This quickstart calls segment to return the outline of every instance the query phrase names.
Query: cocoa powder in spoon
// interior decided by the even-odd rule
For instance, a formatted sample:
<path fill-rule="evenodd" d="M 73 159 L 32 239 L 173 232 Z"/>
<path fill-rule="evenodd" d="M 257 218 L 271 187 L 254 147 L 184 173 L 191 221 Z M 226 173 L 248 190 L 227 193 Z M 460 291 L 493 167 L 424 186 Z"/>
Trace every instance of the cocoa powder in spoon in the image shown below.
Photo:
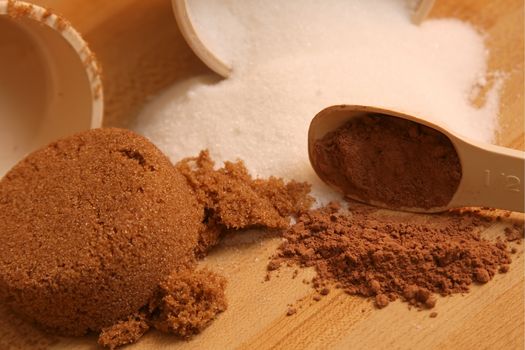
<path fill-rule="evenodd" d="M 337 188 L 350 197 L 369 203 L 395 208 L 429 208 L 446 206 L 452 198 L 458 187 L 462 174 L 460 161 L 452 143 L 446 136 L 435 130 L 411 121 L 388 116 L 376 115 L 368 115 L 355 118 L 315 142 L 314 151 L 318 173 L 323 180 Z"/>

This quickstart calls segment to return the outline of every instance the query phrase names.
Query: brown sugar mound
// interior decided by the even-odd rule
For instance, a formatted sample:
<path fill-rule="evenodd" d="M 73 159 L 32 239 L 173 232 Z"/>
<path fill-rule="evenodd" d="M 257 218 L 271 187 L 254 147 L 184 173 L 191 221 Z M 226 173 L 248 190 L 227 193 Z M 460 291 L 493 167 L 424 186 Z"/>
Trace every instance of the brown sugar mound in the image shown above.
<path fill-rule="evenodd" d="M 12 169 L 0 182 L 0 298 L 6 301 L 19 313 L 37 322 L 45 328 L 61 334 L 79 335 L 107 327 L 136 313 L 141 307 L 149 302 L 160 282 L 175 268 L 191 261 L 203 218 L 203 208 L 197 201 L 185 179 L 162 153 L 146 139 L 129 131 L 117 129 L 96 129 L 65 138 L 31 154 Z"/>
<path fill-rule="evenodd" d="M 351 197 L 368 203 L 395 208 L 429 208 L 446 206 L 450 202 L 458 187 L 462 175 L 460 162 L 454 147 L 446 136 L 428 127 L 403 119 L 374 115 L 370 115 L 353 119 L 346 124 L 316 141 L 314 148 L 315 158 L 317 162 L 317 172 L 322 179 Z"/>
<path fill-rule="evenodd" d="M 317 275 L 312 286 L 319 290 L 335 285 L 350 294 L 374 298 L 377 308 L 385 307 L 389 302 L 400 298 L 420 308 L 432 308 L 436 302 L 434 294 L 446 295 L 467 292 L 473 282 L 486 283 L 497 273 L 506 271 L 511 260 L 505 243 L 501 241 L 492 242 L 481 238 L 479 230 L 485 222 L 476 215 L 450 213 L 439 215 L 412 215 L 408 224 L 406 218 L 357 209 L 350 212 L 341 211 L 339 204 L 332 203 L 326 207 L 303 213 L 292 227 L 284 233 L 285 240 L 270 263 L 271 270 L 284 263 L 297 264 L 304 267 L 315 267 Z"/>
<path fill-rule="evenodd" d="M 232 162 L 225 162 L 224 167 L 214 170 L 215 165 L 209 155 L 208 151 L 202 151 L 198 157 L 184 159 L 175 166 L 184 175 L 195 192 L 200 203 L 205 207 L 207 228 L 201 235 L 198 248 L 203 251 L 216 244 L 222 232 L 226 229 L 233 229 L 237 230 L 255 227 L 262 227 L 272 229 L 283 229 L 288 227 L 290 222 L 290 216 L 310 208 L 314 200 L 309 194 L 311 185 L 294 181 L 286 183 L 280 178 L 271 177 L 267 179 L 253 179 L 248 172 L 242 161 Z"/>

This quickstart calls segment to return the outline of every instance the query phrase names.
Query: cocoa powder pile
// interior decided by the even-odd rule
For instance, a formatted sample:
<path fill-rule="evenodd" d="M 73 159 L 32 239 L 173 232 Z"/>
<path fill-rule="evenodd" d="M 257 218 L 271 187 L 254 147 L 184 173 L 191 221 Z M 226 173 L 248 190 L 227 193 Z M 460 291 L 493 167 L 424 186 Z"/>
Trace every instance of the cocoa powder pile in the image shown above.
<path fill-rule="evenodd" d="M 349 294 L 374 298 L 376 306 L 380 308 L 399 298 L 419 308 L 433 308 L 436 302 L 435 294 L 444 295 L 468 292 L 471 283 L 487 283 L 497 272 L 507 272 L 511 261 L 506 243 L 500 240 L 493 242 L 480 238 L 480 230 L 487 225 L 488 219 L 479 214 L 466 212 L 462 213 L 452 212 L 440 215 L 413 215 L 409 219 L 379 212 L 369 208 L 359 207 L 349 212 L 341 209 L 339 203 L 332 203 L 323 208 L 305 212 L 299 216 L 296 224 L 283 233 L 285 240 L 268 265 L 268 270 L 274 270 L 284 263 L 306 267 L 314 267 L 317 273 L 313 285 L 321 295 L 327 294 L 332 286 L 342 289 Z"/>
<path fill-rule="evenodd" d="M 324 181 L 337 188 L 349 197 L 377 205 L 393 208 L 426 208 L 443 207 L 449 203 L 455 193 L 461 179 L 461 165 L 454 147 L 446 136 L 428 127 L 403 119 L 379 115 L 368 115 L 354 118 L 334 131 L 327 134 L 314 144 L 314 155 L 317 165 L 317 173 Z"/>
<path fill-rule="evenodd" d="M 99 344 L 112 349 L 136 341 L 152 327 L 187 339 L 203 330 L 227 305 L 224 293 L 226 280 L 212 271 L 196 270 L 197 259 L 216 243 L 224 230 L 257 227 L 276 229 L 288 227 L 290 215 L 308 209 L 313 200 L 308 194 L 310 185 L 294 182 L 286 183 L 280 179 L 252 179 L 241 161 L 225 164 L 224 168 L 214 170 L 214 164 L 205 150 L 198 157 L 182 160 L 176 167 L 148 140 L 129 131 L 111 128 L 87 131 L 58 141 L 31 154 L 12 169 L 0 182 L 0 301 L 7 303 L 17 312 L 51 332 L 63 335 L 81 335 L 91 332 L 100 332 Z"/>

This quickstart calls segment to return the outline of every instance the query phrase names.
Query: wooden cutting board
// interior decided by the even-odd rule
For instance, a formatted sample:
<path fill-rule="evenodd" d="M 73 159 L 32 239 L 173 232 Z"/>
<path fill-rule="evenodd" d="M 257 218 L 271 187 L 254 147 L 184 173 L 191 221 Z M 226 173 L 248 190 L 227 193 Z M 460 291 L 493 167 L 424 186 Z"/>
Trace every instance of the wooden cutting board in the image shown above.
<path fill-rule="evenodd" d="M 173 337 L 152 331 L 129 349 L 229 349 L 233 348 L 334 349 L 524 349 L 524 268 L 523 245 L 519 246 L 509 272 L 497 276 L 485 286 L 473 286 L 471 293 L 438 299 L 437 318 L 430 318 L 428 311 L 409 310 L 404 303 L 396 302 L 381 310 L 376 310 L 368 300 L 334 291 L 317 303 L 312 300 L 313 290 L 301 280 L 313 277 L 313 270 L 301 270 L 296 278 L 292 278 L 293 269 L 283 270 L 269 281 L 264 282 L 267 260 L 279 243 L 279 239 L 255 231 L 228 235 L 223 242 L 201 263 L 226 276 L 229 281 L 227 292 L 229 307 L 209 328 L 189 342 L 180 341 Z M 126 126 L 147 97 L 173 82 L 208 71 L 190 51 L 176 28 L 168 0 L 90 0 L 40 0 L 35 2 L 55 8 L 67 17 L 85 36 L 101 62 L 105 73 L 106 125 Z M 490 49 L 489 69 L 507 74 L 501 100 L 501 130 L 498 137 L 498 144 L 524 150 L 524 104 L 523 97 L 524 9 L 523 0 L 460 0 L 452 2 L 443 0 L 437 2 L 430 17 L 457 17 L 471 22 L 487 35 L 487 45 Z M 96 337 L 70 338 L 57 338 L 45 334 L 0 308 L 0 348 L 25 349 L 96 349 Z M 510 218 L 494 224 L 484 232 L 484 236 L 493 238 L 502 234 L 504 227 L 516 222 L 523 223 L 523 214 L 513 214 Z M 296 305 L 298 312 L 292 316 L 285 316 L 288 304 Z"/>

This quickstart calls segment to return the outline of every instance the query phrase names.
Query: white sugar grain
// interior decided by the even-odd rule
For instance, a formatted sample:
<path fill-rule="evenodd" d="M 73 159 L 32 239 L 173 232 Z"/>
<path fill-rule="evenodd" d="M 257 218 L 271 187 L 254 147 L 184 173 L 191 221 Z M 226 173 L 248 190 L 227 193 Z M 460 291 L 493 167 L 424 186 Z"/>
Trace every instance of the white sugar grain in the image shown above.
<path fill-rule="evenodd" d="M 243 159 L 254 176 L 274 175 L 308 181 L 314 184 L 314 193 L 323 202 L 334 197 L 333 193 L 321 184 L 310 168 L 307 153 L 307 131 L 310 121 L 321 109 L 334 104 L 369 104 L 405 111 L 442 124 L 463 135 L 482 141 L 492 142 L 497 125 L 498 89 L 501 84 L 495 84 L 486 97 L 484 106 L 477 108 L 471 104 L 473 86 L 485 80 L 487 54 L 481 34 L 468 24 L 455 19 L 427 20 L 419 27 L 412 24 L 404 1 L 400 0 L 286 0 L 217 0 L 212 7 L 223 6 L 223 11 L 212 12 L 202 6 L 202 0 L 189 0 L 190 6 L 199 31 L 233 68 L 233 75 L 224 81 L 212 76 L 200 76 L 172 86 L 146 106 L 140 114 L 135 130 L 147 136 L 175 161 L 207 147 L 216 160 Z"/>

